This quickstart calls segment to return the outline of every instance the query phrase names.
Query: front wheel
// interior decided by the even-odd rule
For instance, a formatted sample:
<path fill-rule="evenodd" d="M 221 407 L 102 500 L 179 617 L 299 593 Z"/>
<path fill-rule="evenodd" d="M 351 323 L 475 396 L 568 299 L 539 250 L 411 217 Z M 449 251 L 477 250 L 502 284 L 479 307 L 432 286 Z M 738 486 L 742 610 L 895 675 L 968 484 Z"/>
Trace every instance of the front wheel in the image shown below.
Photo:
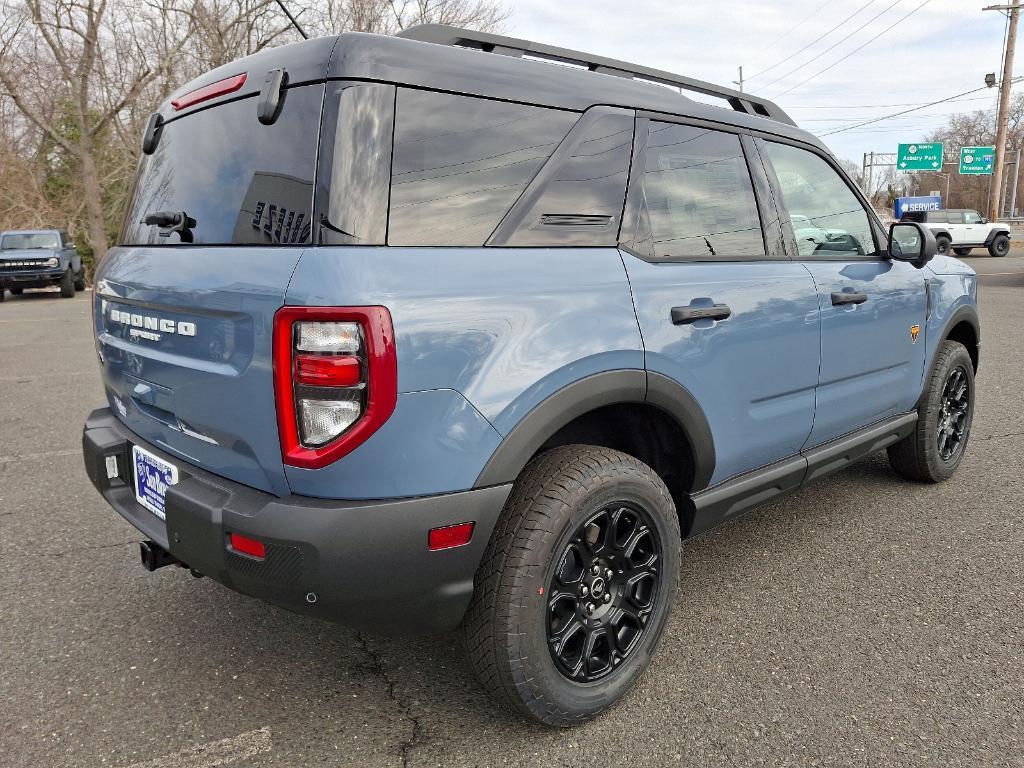
<path fill-rule="evenodd" d="M 942 235 L 936 236 L 936 253 L 940 255 L 944 255 L 948 254 L 952 243 L 951 239 L 949 237 Z"/>
<path fill-rule="evenodd" d="M 73 298 L 75 294 L 74 277 L 70 267 L 63 275 L 59 283 L 60 291 L 60 296 L 63 298 Z"/>
<path fill-rule="evenodd" d="M 940 347 L 919 406 L 917 423 L 914 433 L 887 449 L 890 464 L 896 473 L 910 480 L 934 483 L 947 479 L 954 473 L 962 459 L 969 437 L 973 418 L 975 387 L 973 363 L 965 346 L 958 342 L 946 340 Z"/>
<path fill-rule="evenodd" d="M 74 281 L 74 286 L 75 290 L 80 292 L 86 290 L 87 285 L 86 284 L 85 270 L 83 265 L 83 267 L 77 274 Z"/>
<path fill-rule="evenodd" d="M 673 604 L 678 582 L 680 535 L 678 517 L 670 493 L 654 470 L 629 455 L 605 448 L 577 445 L 553 449 L 532 460 L 517 480 L 476 574 L 474 594 L 461 629 L 467 656 L 479 682 L 496 699 L 529 718 L 557 727 L 580 724 L 612 705 L 630 689 L 648 665 Z"/>
<path fill-rule="evenodd" d="M 1003 257 L 1007 255 L 1010 249 L 1010 239 L 1008 235 L 1004 234 L 1000 234 L 993 239 L 988 248 L 989 254 L 993 257 Z"/>

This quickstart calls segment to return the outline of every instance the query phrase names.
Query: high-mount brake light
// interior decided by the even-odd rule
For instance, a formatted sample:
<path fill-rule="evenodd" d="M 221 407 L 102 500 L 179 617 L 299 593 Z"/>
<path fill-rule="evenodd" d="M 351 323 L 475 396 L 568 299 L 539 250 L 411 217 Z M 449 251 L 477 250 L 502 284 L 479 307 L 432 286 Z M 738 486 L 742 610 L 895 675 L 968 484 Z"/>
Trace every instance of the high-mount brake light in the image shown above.
<path fill-rule="evenodd" d="M 360 445 L 390 417 L 397 402 L 397 363 L 394 335 L 390 314 L 384 306 L 365 307 L 283 307 L 275 314 L 273 336 L 275 394 L 283 460 L 288 466 L 317 469 L 337 460 Z"/>
<path fill-rule="evenodd" d="M 239 90 L 246 82 L 247 74 L 242 73 L 201 87 L 171 101 L 172 109 L 179 111 L 207 100 Z"/>

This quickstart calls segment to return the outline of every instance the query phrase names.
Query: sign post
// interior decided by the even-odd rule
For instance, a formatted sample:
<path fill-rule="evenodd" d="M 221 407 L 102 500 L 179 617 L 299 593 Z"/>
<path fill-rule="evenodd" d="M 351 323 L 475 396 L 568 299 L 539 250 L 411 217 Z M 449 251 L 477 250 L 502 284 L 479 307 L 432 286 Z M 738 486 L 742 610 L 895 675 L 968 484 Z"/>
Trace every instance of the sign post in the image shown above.
<path fill-rule="evenodd" d="M 943 143 L 921 143 L 919 144 L 899 144 L 896 163 L 897 168 L 902 171 L 936 171 L 941 170 L 943 162 Z"/>
<path fill-rule="evenodd" d="M 988 175 L 993 173 L 995 150 L 994 146 L 977 146 L 975 147 L 963 147 L 960 153 L 959 174 L 964 175 Z"/>

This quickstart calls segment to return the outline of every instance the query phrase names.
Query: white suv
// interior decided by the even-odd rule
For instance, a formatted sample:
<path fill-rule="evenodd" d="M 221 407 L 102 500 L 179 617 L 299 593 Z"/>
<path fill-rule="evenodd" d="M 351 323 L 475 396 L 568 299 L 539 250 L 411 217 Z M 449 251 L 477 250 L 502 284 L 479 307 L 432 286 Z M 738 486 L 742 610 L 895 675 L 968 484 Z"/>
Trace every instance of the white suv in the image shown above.
<path fill-rule="evenodd" d="M 986 247 L 992 257 L 1006 256 L 1010 248 L 1010 230 L 1007 224 L 990 222 L 977 211 L 969 209 L 947 209 L 938 211 L 912 212 L 904 215 L 904 220 L 911 220 L 926 224 L 935 235 L 938 253 L 947 254 L 951 249 L 958 256 L 967 256 L 974 247 Z"/>

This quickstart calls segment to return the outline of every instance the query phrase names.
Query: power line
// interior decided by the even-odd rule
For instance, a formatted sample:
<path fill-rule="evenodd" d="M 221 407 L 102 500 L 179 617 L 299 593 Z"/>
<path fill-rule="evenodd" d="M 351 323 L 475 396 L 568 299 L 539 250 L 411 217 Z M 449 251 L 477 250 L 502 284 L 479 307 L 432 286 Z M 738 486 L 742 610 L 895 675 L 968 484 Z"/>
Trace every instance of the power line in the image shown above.
<path fill-rule="evenodd" d="M 811 80 L 828 71 L 850 57 L 894 28 L 931 2 L 931 0 L 924 0 L 922 3 L 889 26 L 862 44 L 831 64 L 786 90 L 778 94 L 773 99 L 787 94 L 805 84 Z"/>
<path fill-rule="evenodd" d="M 912 112 L 932 106 L 948 102 L 958 98 L 984 90 L 989 86 L 982 86 L 971 90 L 919 106 L 888 115 L 872 119 L 851 125 L 827 131 L 819 135 L 824 136 L 832 135 L 897 117 Z M 1024 77 L 1016 77 L 1010 83 L 1016 83 L 1023 79 Z"/>
<path fill-rule="evenodd" d="M 848 34 L 824 50 L 815 54 L 815 59 L 818 59 L 849 40 L 858 33 L 900 3 L 903 0 L 895 0 L 891 4 L 887 6 L 880 12 L 872 17 Z M 785 79 L 809 65 L 812 60 L 803 63 L 781 76 L 760 87 L 767 88 Z"/>
<path fill-rule="evenodd" d="M 826 0 L 822 3 L 810 13 L 802 18 L 799 24 L 787 30 L 769 43 L 760 48 L 751 56 L 755 60 L 763 53 L 784 40 L 806 24 L 819 13 L 830 5 L 837 1 L 835 0 Z M 778 67 L 781 61 L 776 61 L 772 66 L 758 73 L 754 78 Z"/>
<path fill-rule="evenodd" d="M 802 48 L 790 55 L 755 74 L 751 75 L 746 78 L 748 80 L 758 77 L 763 74 L 790 60 L 823 40 L 846 23 L 878 0 L 870 0 L 825 33 L 820 35 Z"/>

